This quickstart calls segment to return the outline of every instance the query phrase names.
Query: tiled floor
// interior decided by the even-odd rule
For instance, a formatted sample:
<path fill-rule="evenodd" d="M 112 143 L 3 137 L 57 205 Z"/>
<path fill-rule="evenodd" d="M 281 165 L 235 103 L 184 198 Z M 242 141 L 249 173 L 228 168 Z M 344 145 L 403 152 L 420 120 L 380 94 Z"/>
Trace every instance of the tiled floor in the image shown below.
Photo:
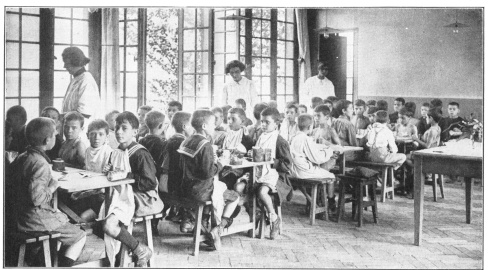
<path fill-rule="evenodd" d="M 431 186 L 425 186 L 425 196 L 423 242 L 419 247 L 413 245 L 413 201 L 400 196 L 379 204 L 379 222 L 375 225 L 369 211 L 364 212 L 364 226 L 360 228 L 356 227 L 356 222 L 351 220 L 351 207 L 347 204 L 347 214 L 344 220 L 339 223 L 331 221 L 318 220 L 315 226 L 309 226 L 308 216 L 302 214 L 305 201 L 300 192 L 296 192 L 292 201 L 283 204 L 283 234 L 273 241 L 269 239 L 269 234 L 264 240 L 248 238 L 245 233 L 222 237 L 222 251 L 214 251 L 202 244 L 199 259 L 191 255 L 192 236 L 180 234 L 178 225 L 167 221 L 160 222 L 159 227 L 160 237 L 154 237 L 156 267 L 161 268 L 297 268 L 381 268 L 482 268 L 483 251 L 483 191 L 478 183 L 474 188 L 474 207 L 472 224 L 465 224 L 464 186 L 459 183 L 445 184 L 445 199 L 439 198 L 438 202 L 433 202 Z M 101 240 L 91 236 L 80 261 L 86 261 L 103 256 Z M 138 237 L 142 236 L 143 228 L 137 227 L 134 232 Z M 244 211 L 238 218 L 244 220 L 248 218 Z"/>

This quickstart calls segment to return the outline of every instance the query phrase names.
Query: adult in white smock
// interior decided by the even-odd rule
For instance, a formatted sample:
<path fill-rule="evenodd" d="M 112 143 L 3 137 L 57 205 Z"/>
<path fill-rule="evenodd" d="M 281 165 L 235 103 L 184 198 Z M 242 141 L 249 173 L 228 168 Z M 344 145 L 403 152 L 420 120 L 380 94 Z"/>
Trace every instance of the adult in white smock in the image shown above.
<path fill-rule="evenodd" d="M 245 77 L 243 77 L 241 73 L 245 70 L 245 65 L 241 62 L 237 60 L 233 60 L 227 64 L 224 72 L 232 77 L 233 81 L 227 83 L 224 87 L 222 95 L 222 105 L 229 105 L 235 108 L 235 101 L 240 98 L 245 100 L 248 108 L 253 108 L 258 101 L 258 97 L 256 89 L 253 82 Z M 254 120 L 252 109 L 246 112 L 247 117 Z M 224 113 L 224 117 L 226 117 L 225 112 Z"/>
<path fill-rule="evenodd" d="M 328 65 L 324 62 L 320 62 L 318 66 L 318 74 L 314 76 L 307 79 L 304 83 L 303 90 L 300 94 L 300 98 L 301 104 L 310 104 L 311 98 L 315 97 L 319 97 L 323 99 L 327 98 L 329 96 L 335 96 L 335 89 L 333 83 L 327 78 L 328 72 Z"/>

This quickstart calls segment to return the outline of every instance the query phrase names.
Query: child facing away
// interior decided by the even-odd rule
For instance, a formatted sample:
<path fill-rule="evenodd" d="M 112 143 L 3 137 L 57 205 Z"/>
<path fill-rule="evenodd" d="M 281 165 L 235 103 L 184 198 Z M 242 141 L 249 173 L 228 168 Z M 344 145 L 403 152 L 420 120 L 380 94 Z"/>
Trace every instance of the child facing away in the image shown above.
<path fill-rule="evenodd" d="M 334 103 L 334 107 L 331 113 L 331 115 L 333 118 L 332 122 L 332 126 L 337 133 L 340 139 L 341 145 L 346 146 L 357 146 L 358 144 L 356 137 L 356 131 L 354 125 L 350 122 L 350 118 L 353 113 L 353 109 L 352 104 L 349 100 L 341 99 Z"/>
<path fill-rule="evenodd" d="M 142 138 L 145 137 L 148 132 L 148 127 L 146 126 L 144 121 L 145 115 L 153 109 L 153 107 L 148 105 L 142 105 L 138 110 L 138 118 L 140 125 L 138 129 L 138 133 L 136 137 L 136 141 L 138 141 Z"/>
<path fill-rule="evenodd" d="M 313 110 L 318 106 L 324 104 L 323 100 L 321 99 L 323 98 L 317 97 L 312 97 L 311 102 L 311 109 Z"/>
<path fill-rule="evenodd" d="M 431 126 L 428 122 L 426 118 L 427 118 L 428 111 L 430 110 L 430 105 L 428 102 L 424 102 L 426 103 L 423 103 L 420 110 L 421 116 L 419 120 L 419 123 L 417 127 L 418 135 L 420 139 L 421 137 Z"/>
<path fill-rule="evenodd" d="M 328 105 L 320 105 L 315 108 L 314 113 L 314 121 L 319 123 L 319 127 L 312 130 L 312 135 L 314 142 L 328 146 L 333 144 L 337 145 L 341 145 L 341 142 L 337 133 L 331 126 L 332 120 L 330 116 L 330 111 Z"/>
<path fill-rule="evenodd" d="M 120 112 L 117 110 L 112 110 L 112 111 L 107 114 L 106 113 L 105 119 L 109 126 L 109 133 L 107 143 L 111 148 L 116 149 L 119 145 L 115 136 L 115 132 L 114 131 L 116 122 L 115 121 L 115 120 L 117 116 Z"/>
<path fill-rule="evenodd" d="M 286 140 L 290 143 L 293 137 L 299 132 L 297 122 L 296 124 L 296 119 L 298 115 L 298 106 L 295 104 L 289 104 L 286 109 L 285 112 L 285 118 L 281 124 L 279 134 Z"/>
<path fill-rule="evenodd" d="M 269 106 L 267 105 L 269 104 L 262 102 L 264 103 L 259 103 L 254 106 L 253 114 L 256 121 L 254 124 L 247 127 L 248 132 L 253 141 L 253 145 L 255 145 L 258 139 L 262 132 L 260 117 L 260 113 Z"/>
<path fill-rule="evenodd" d="M 247 114 L 246 103 L 244 99 L 238 98 L 240 99 L 235 100 L 235 107 L 243 109 L 247 116 Z M 243 125 L 247 127 L 248 126 L 253 124 L 252 120 L 246 117 L 245 121 L 244 121 Z"/>
<path fill-rule="evenodd" d="M 372 128 L 367 135 L 367 142 L 366 146 L 368 147 L 369 151 L 368 159 L 373 162 L 392 163 L 397 163 L 398 165 L 395 169 L 399 168 L 406 160 L 405 154 L 401 154 L 397 153 L 398 150 L 393 133 L 386 124 L 388 120 L 388 115 L 386 111 L 377 111 L 375 115 L 375 122 Z"/>
<path fill-rule="evenodd" d="M 83 169 L 85 166 L 85 155 L 87 147 L 87 141 L 81 137 L 85 134 L 83 134 L 84 126 L 84 119 L 83 115 L 78 112 L 74 111 L 66 114 L 64 118 L 64 126 L 63 128 L 66 141 L 64 141 L 61 147 L 59 152 L 59 156 L 66 164 L 68 166 Z"/>
<path fill-rule="evenodd" d="M 335 176 L 327 170 L 321 167 L 321 164 L 327 164 L 331 159 L 336 160 L 338 156 L 333 152 L 336 151 L 343 152 L 343 148 L 339 146 L 335 145 L 328 146 L 316 144 L 312 138 L 308 137 L 308 133 L 312 127 L 313 123 L 313 119 L 311 115 L 303 114 L 298 117 L 298 123 L 300 132 L 293 138 L 290 144 L 290 149 L 293 163 L 292 168 L 292 176 L 303 179 L 308 178 L 329 178 L 327 185 L 329 210 L 334 213 L 335 209 L 335 199 L 334 192 Z M 320 107 L 319 105 L 316 109 Z"/>
<path fill-rule="evenodd" d="M 215 128 L 215 118 L 212 112 L 207 110 L 196 110 L 192 116 L 191 124 L 196 132 L 184 140 L 179 149 L 181 168 L 183 168 L 182 189 L 183 196 L 200 201 L 213 201 L 214 213 L 217 224 L 210 232 L 210 236 L 214 247 L 218 250 L 221 248 L 221 235 L 223 230 L 227 225 L 232 214 L 236 208 L 239 198 L 237 193 L 233 191 L 227 190 L 224 184 L 215 180 L 218 173 L 223 167 L 221 161 L 216 158 L 211 142 L 207 140 L 207 137 L 212 136 Z"/>
<path fill-rule="evenodd" d="M 45 117 L 53 119 L 55 121 L 57 130 L 56 141 L 55 146 L 51 149 L 46 151 L 46 153 L 51 160 L 53 160 L 59 157 L 58 154 L 60 149 L 63 142 L 63 136 L 59 133 L 61 133 L 61 126 L 60 115 L 59 111 L 55 108 L 51 106 L 46 106 L 42 111 L 40 115 L 41 117 Z"/>
<path fill-rule="evenodd" d="M 9 146 L 10 147 L 5 150 L 10 151 L 14 151 L 20 154 L 26 150 L 28 143 L 25 135 L 25 131 L 27 119 L 27 114 L 25 108 L 19 105 L 15 105 L 8 109 L 6 115 L 6 124 L 8 124 L 12 130 L 12 140 Z"/>
<path fill-rule="evenodd" d="M 439 124 L 441 129 L 441 142 L 445 142 L 452 139 L 457 139 L 463 133 L 460 129 L 457 124 L 463 121 L 463 118 L 458 115 L 460 111 L 460 107 L 459 103 L 455 102 L 450 102 L 447 108 L 449 117 L 442 118 Z"/>
<path fill-rule="evenodd" d="M 161 165 L 163 162 L 165 152 L 164 151 L 166 145 L 166 141 L 163 135 L 165 116 L 162 112 L 156 110 L 152 110 L 145 115 L 145 124 L 148 128 L 148 132 L 146 136 L 140 139 L 139 143 L 147 149 L 150 153 L 156 165 L 156 176 L 159 177 L 161 173 Z"/>
<path fill-rule="evenodd" d="M 57 131 L 55 123 L 52 119 L 42 117 L 31 120 L 26 127 L 26 138 L 30 146 L 11 165 L 12 178 L 9 177 L 5 178 L 13 181 L 7 181 L 6 186 L 6 191 L 12 191 L 14 207 L 17 216 L 16 221 L 18 230 L 25 231 L 58 231 L 62 236 L 56 239 L 61 242 L 62 246 L 63 255 L 60 259 L 59 266 L 66 267 L 71 267 L 81 253 L 86 241 L 86 236 L 84 231 L 77 226 L 70 223 L 66 215 L 51 206 L 51 201 L 58 186 L 58 181 L 52 177 L 51 171 L 50 160 L 45 151 L 51 149 L 55 144 Z"/>
<path fill-rule="evenodd" d="M 369 118 L 364 115 L 366 107 L 364 101 L 360 99 L 359 99 L 355 101 L 354 108 L 355 115 L 352 117 L 351 121 L 355 127 L 356 133 L 356 137 L 358 141 L 358 145 L 362 145 L 362 139 L 366 136 L 367 128 L 370 123 Z"/>
<path fill-rule="evenodd" d="M 163 203 L 157 193 L 158 183 L 156 177 L 156 170 L 155 165 L 150 153 L 146 148 L 134 141 L 138 133 L 139 124 L 138 119 L 133 113 L 126 111 L 119 114 L 116 119 L 116 125 L 115 130 L 117 139 L 120 144 L 118 149 L 123 151 L 127 150 L 129 158 L 129 163 L 131 170 L 127 177 L 136 180 L 131 186 L 133 192 L 135 208 L 131 209 L 123 209 L 120 204 L 116 206 L 112 204 L 109 207 L 109 212 L 105 214 L 103 226 L 104 233 L 127 246 L 137 259 L 136 266 L 141 267 L 146 266 L 152 255 L 152 251 L 145 245 L 134 238 L 121 223 L 126 224 L 130 221 L 133 216 L 133 211 L 135 216 L 142 216 L 159 213 L 163 210 Z"/>
<path fill-rule="evenodd" d="M 172 101 L 168 103 L 168 108 L 167 110 L 168 114 L 167 116 L 170 121 L 176 112 L 184 110 L 183 109 L 183 105 L 178 101 Z M 174 135 L 175 131 L 171 123 L 168 123 L 164 131 L 166 140 L 167 140 Z"/>

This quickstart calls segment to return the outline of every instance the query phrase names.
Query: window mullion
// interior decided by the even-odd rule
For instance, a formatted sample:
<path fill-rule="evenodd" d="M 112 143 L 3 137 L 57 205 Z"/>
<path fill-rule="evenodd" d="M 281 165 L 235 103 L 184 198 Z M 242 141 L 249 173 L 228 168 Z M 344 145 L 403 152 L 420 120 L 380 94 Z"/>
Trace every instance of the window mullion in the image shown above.
<path fill-rule="evenodd" d="M 147 8 L 138 8 L 138 20 L 137 24 L 138 34 L 137 33 L 138 39 L 138 46 L 137 53 L 138 57 L 137 64 L 138 68 L 137 87 L 137 106 L 140 107 L 146 103 L 146 47 L 147 41 L 146 37 L 147 19 Z"/>
<path fill-rule="evenodd" d="M 277 9 L 272 9 L 271 12 L 270 30 L 271 36 L 270 47 L 271 45 L 270 52 L 270 57 L 271 55 L 270 62 L 270 94 L 272 100 L 277 100 L 277 50 L 277 39 L 278 35 L 277 30 L 277 16 L 278 14 Z"/>
<path fill-rule="evenodd" d="M 40 56 L 39 79 L 39 87 L 40 91 L 39 96 L 40 99 L 39 104 L 39 108 L 40 112 L 44 107 L 54 105 L 54 41 L 54 9 L 40 8 Z"/>

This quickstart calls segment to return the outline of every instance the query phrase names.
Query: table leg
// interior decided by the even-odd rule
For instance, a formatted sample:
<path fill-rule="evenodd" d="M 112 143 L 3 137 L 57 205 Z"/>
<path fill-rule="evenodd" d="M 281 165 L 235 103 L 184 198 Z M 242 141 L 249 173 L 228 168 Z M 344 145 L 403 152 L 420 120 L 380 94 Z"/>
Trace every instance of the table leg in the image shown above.
<path fill-rule="evenodd" d="M 341 158 L 339 166 L 339 170 L 342 176 L 343 175 L 345 174 L 345 154 L 343 154 L 345 153 L 341 154 Z"/>
<path fill-rule="evenodd" d="M 423 224 L 423 215 L 424 193 L 424 185 L 423 165 L 422 158 L 416 155 L 414 158 L 414 217 L 414 245 L 418 246 L 421 244 L 421 240 Z"/>
<path fill-rule="evenodd" d="M 471 223 L 472 209 L 472 190 L 474 181 L 473 180 L 474 178 L 465 177 L 464 179 L 465 181 L 465 193 L 466 199 L 465 197 L 466 203 L 466 223 L 469 224 Z"/>
<path fill-rule="evenodd" d="M 105 214 L 107 215 L 111 201 L 111 195 L 110 193 L 111 189 L 110 187 L 106 187 L 105 190 L 105 204 L 104 202 L 105 208 Z"/>
<path fill-rule="evenodd" d="M 253 191 L 252 202 L 252 208 L 251 213 L 252 211 L 252 238 L 255 238 L 256 236 L 256 215 L 257 207 L 256 203 L 257 198 L 256 197 L 256 193 L 254 189 Z M 252 167 L 252 171 L 250 174 L 250 182 L 252 186 L 251 187 L 253 190 L 255 180 L 255 167 Z"/>
<path fill-rule="evenodd" d="M 54 193 L 53 192 L 53 197 L 52 206 L 54 209 L 58 209 L 58 192 L 56 189 Z"/>

